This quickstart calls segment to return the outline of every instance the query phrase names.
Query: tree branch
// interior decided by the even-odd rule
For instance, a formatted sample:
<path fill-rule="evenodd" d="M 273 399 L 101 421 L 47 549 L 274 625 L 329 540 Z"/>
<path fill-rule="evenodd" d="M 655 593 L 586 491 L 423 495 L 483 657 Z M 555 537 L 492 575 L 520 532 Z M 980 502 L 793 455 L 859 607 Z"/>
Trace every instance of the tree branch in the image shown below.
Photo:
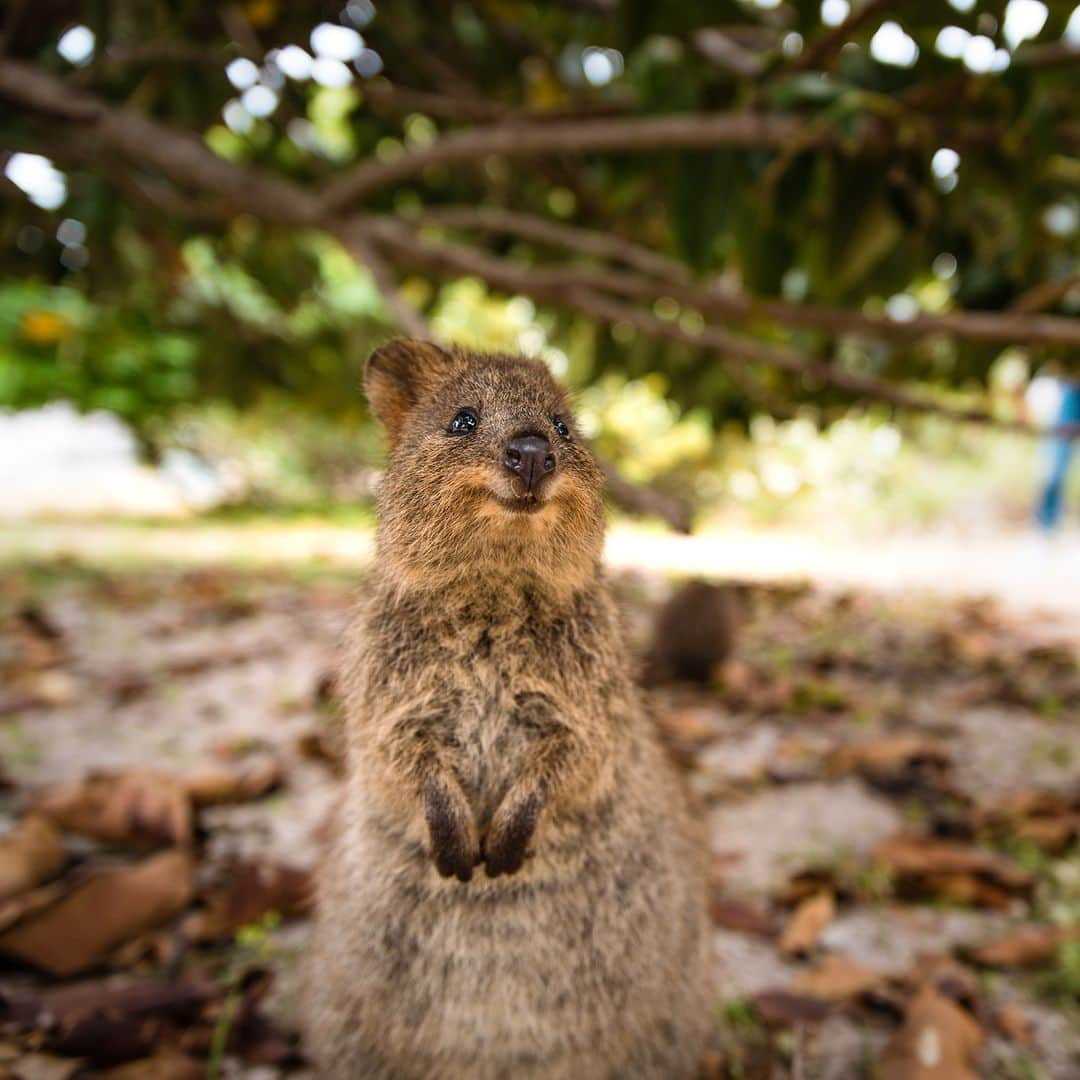
<path fill-rule="evenodd" d="M 111 105 L 17 60 L 0 60 L 0 97 L 60 120 L 86 125 L 99 143 L 101 154 L 113 153 L 160 173 L 179 184 L 222 197 L 237 210 L 253 213 L 269 220 L 292 224 L 316 225 L 321 218 L 319 202 L 308 191 L 266 173 L 222 159 L 209 150 L 198 136 L 163 125 L 132 109 Z"/>
<path fill-rule="evenodd" d="M 491 155 L 506 157 L 527 157 L 551 153 L 714 148 L 720 146 L 779 147 L 804 130 L 805 125 L 797 118 L 746 112 L 706 114 L 678 114 L 655 117 L 627 117 L 507 124 L 448 132 L 429 145 L 406 151 L 391 161 L 366 161 L 329 182 L 323 190 L 323 207 L 329 212 L 337 211 L 385 187 L 395 185 L 433 167 L 472 161 Z"/>
<path fill-rule="evenodd" d="M 655 252 L 646 247 L 613 234 L 552 221 L 529 213 L 491 206 L 441 206 L 408 213 L 408 221 L 417 223 L 514 235 L 547 246 L 570 250 L 578 254 L 621 263 L 662 279 L 690 281 L 690 274 L 686 267 L 675 260 Z"/>
<path fill-rule="evenodd" d="M 430 273 L 475 275 L 495 288 L 527 295 L 542 302 L 553 303 L 590 316 L 608 324 L 624 323 L 651 337 L 697 348 L 707 348 L 721 353 L 729 363 L 733 359 L 763 363 L 866 398 L 885 402 L 900 408 L 1008 430 L 1038 433 L 1026 423 L 999 418 L 984 410 L 959 408 L 874 377 L 838 368 L 826 362 L 812 360 L 785 349 L 741 337 L 716 326 L 706 326 L 698 333 L 606 296 L 574 280 L 565 270 L 550 275 L 496 258 L 474 248 L 454 244 L 430 245 L 397 221 L 383 217 L 364 219 L 364 228 L 399 261 Z M 1071 428 L 1058 430 L 1071 435 Z"/>
<path fill-rule="evenodd" d="M 904 5 L 905 0 L 870 0 L 861 6 L 855 7 L 843 21 L 832 29 L 818 35 L 810 45 L 787 65 L 783 73 L 789 74 L 825 66 L 856 33 L 870 20 L 886 11 L 890 12 Z"/>
<path fill-rule="evenodd" d="M 369 242 L 363 229 L 353 224 L 347 224 L 338 231 L 339 238 L 357 263 L 367 268 L 376 286 L 399 328 L 414 337 L 430 341 L 435 340 L 427 321 L 401 297 L 393 271 L 374 245 Z"/>
<path fill-rule="evenodd" d="M 1010 310 L 1017 313 L 1035 313 L 1043 311 L 1055 305 L 1074 289 L 1080 290 L 1080 274 L 1075 274 L 1063 278 L 1040 283 L 1022 293 L 1011 305 Z"/>
<path fill-rule="evenodd" d="M 598 459 L 606 480 L 608 493 L 614 502 L 630 513 L 657 516 L 666 522 L 671 528 L 680 533 L 689 534 L 692 528 L 692 508 L 682 499 L 653 487 L 635 484 L 629 481 L 607 460 Z"/>
<path fill-rule="evenodd" d="M 906 322 L 846 309 L 748 296 L 744 294 L 695 284 L 683 264 L 635 243 L 609 234 L 559 223 L 529 214 L 500 208 L 457 206 L 426 210 L 410 215 L 411 221 L 486 232 L 505 233 L 583 255 L 624 263 L 656 279 L 649 280 L 617 271 L 577 268 L 551 270 L 560 275 L 568 274 L 588 285 L 651 304 L 660 296 L 669 296 L 697 310 L 744 322 L 768 319 L 789 327 L 823 330 L 831 334 L 852 334 L 885 341 L 915 340 L 935 333 L 982 341 L 1080 344 L 1080 319 L 1019 313 L 955 312 L 939 315 L 921 315 Z"/>

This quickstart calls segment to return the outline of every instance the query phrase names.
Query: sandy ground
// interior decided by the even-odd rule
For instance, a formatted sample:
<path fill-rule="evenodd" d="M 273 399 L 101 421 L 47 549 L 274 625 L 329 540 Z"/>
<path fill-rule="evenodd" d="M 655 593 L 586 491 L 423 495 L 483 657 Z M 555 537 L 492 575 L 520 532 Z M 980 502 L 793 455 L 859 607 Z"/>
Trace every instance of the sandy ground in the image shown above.
<path fill-rule="evenodd" d="M 1028 532 L 970 533 L 948 530 L 872 539 L 825 537 L 804 532 L 722 529 L 686 537 L 620 522 L 610 530 L 606 550 L 607 563 L 615 570 L 643 569 L 668 574 L 754 581 L 808 580 L 827 587 L 860 587 L 888 593 L 929 592 L 944 596 L 989 596 L 1017 612 L 1044 614 L 1049 624 L 1061 620 L 1065 634 L 1080 628 L 1080 529 L 1065 529 L 1051 540 Z M 138 524 L 89 520 L 13 521 L 0 524 L 0 561 L 63 557 L 113 565 L 160 561 L 195 565 L 225 562 L 253 565 L 306 564 L 363 568 L 370 563 L 374 540 L 369 528 L 316 523 L 231 525 Z"/>
<path fill-rule="evenodd" d="M 1080 721 L 1071 699 L 1055 712 L 972 694 L 990 661 L 942 675 L 934 644 L 962 594 L 991 592 L 1010 614 L 992 617 L 995 657 L 1049 638 L 1077 640 L 1080 594 L 1045 561 L 1020 564 L 1020 540 L 950 547 L 945 565 L 942 541 L 894 542 L 869 549 L 826 548 L 786 539 L 726 535 L 681 540 L 616 528 L 608 550 L 617 583 L 640 637 L 650 603 L 669 588 L 657 569 L 703 570 L 750 580 L 812 579 L 809 594 L 775 595 L 752 610 L 735 659 L 762 665 L 779 679 L 819 663 L 806 650 L 850 658 L 851 667 L 829 676 L 846 696 L 844 707 L 794 710 L 673 690 L 656 696 L 659 712 L 696 713 L 691 783 L 708 802 L 708 820 L 725 900 L 768 907 L 794 873 L 812 866 L 865 868 L 877 843 L 911 825 L 920 812 L 920 791 L 896 794 L 853 775 L 834 777 L 820 767 L 778 779 L 769 773 L 794 739 L 820 756 L 844 742 L 903 731 L 931 733 L 947 742 L 956 789 L 976 800 L 1023 790 L 1067 791 L 1075 784 L 1080 753 Z M 148 766 L 183 772 L 214 758 L 223 744 L 249 743 L 270 748 L 288 765 L 286 787 L 268 800 L 207 812 L 207 865 L 245 854 L 310 866 L 317 851 L 314 838 L 338 783 L 325 765 L 297 754 L 297 738 L 327 723 L 316 688 L 337 662 L 339 642 L 371 547 L 371 534 L 355 530 L 299 527 L 272 531 L 69 523 L 12 527 L 0 534 L 0 560 L 34 559 L 33 576 L 13 568 L 3 575 L 5 597 L 39 604 L 62 635 L 67 651 L 68 698 L 50 707 L 25 709 L 0 721 L 0 754 L 14 789 L 0 803 L 10 817 L 27 791 L 93 770 Z M 978 943 L 1031 920 L 1032 910 L 1018 902 L 1002 910 L 959 909 L 932 903 L 898 903 L 886 896 L 876 903 L 843 903 L 821 946 L 885 974 L 903 973 L 918 955 Z M 987 976 L 993 1001 L 1018 1000 L 1034 1029 L 1030 1046 L 989 1037 L 980 1062 L 986 1075 L 1068 1077 L 1080 1074 L 1080 1041 L 1075 1018 L 1041 996 L 1033 977 Z M 800 1065 L 804 1076 L 862 1076 L 892 1027 L 841 1011 L 804 1033 Z M 716 930 L 717 968 L 723 1003 L 788 984 L 806 963 L 781 956 L 773 940 L 720 927 Z M 293 959 L 303 947 L 304 925 L 280 931 L 275 1011 L 286 1027 L 296 1023 Z M 261 571 L 225 574 L 229 587 L 210 589 L 190 568 L 237 557 Z M 306 581 L 290 575 L 315 563 L 325 572 Z M 129 697 L 118 689 L 140 678 L 149 689 Z M 838 588 L 859 585 L 857 603 L 838 598 Z M 910 597 L 934 585 L 939 599 Z M 86 576 L 85 563 L 114 569 Z M 981 644 L 964 637 L 960 645 L 978 654 Z"/>

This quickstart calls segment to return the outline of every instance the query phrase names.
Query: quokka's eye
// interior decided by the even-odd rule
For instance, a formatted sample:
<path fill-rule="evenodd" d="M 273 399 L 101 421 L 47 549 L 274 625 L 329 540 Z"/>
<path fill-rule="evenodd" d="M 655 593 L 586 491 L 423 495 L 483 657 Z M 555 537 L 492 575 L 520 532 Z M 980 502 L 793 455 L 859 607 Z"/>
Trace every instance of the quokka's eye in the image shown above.
<path fill-rule="evenodd" d="M 479 422 L 479 418 L 475 410 L 468 408 L 462 408 L 454 417 L 449 426 L 449 433 L 455 435 L 464 435 L 469 434 L 475 430 Z"/>
<path fill-rule="evenodd" d="M 571 437 L 569 427 L 561 417 L 555 417 L 553 420 L 553 425 L 557 433 L 564 439 L 569 441 Z"/>

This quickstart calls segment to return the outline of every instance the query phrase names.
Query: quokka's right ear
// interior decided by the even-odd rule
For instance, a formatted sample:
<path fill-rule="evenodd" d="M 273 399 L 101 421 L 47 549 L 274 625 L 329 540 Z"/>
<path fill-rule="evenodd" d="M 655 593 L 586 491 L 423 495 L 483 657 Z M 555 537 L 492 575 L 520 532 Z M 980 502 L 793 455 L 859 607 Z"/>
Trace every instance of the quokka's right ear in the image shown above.
<path fill-rule="evenodd" d="M 408 412 L 449 373 L 455 365 L 454 358 L 436 345 L 419 339 L 396 339 L 377 349 L 367 362 L 364 378 L 364 389 L 372 412 L 382 425 L 391 444 L 395 443 Z"/>

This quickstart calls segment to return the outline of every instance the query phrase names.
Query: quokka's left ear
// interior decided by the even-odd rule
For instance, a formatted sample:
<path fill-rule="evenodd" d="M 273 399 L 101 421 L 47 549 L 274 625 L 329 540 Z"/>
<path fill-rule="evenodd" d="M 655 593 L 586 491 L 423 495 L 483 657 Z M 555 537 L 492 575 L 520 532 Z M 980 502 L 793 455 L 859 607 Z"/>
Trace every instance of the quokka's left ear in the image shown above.
<path fill-rule="evenodd" d="M 364 389 L 373 414 L 383 426 L 391 445 L 396 441 L 408 413 L 458 365 L 453 356 L 432 343 L 418 339 L 396 339 L 376 349 L 367 362 L 364 377 Z"/>

